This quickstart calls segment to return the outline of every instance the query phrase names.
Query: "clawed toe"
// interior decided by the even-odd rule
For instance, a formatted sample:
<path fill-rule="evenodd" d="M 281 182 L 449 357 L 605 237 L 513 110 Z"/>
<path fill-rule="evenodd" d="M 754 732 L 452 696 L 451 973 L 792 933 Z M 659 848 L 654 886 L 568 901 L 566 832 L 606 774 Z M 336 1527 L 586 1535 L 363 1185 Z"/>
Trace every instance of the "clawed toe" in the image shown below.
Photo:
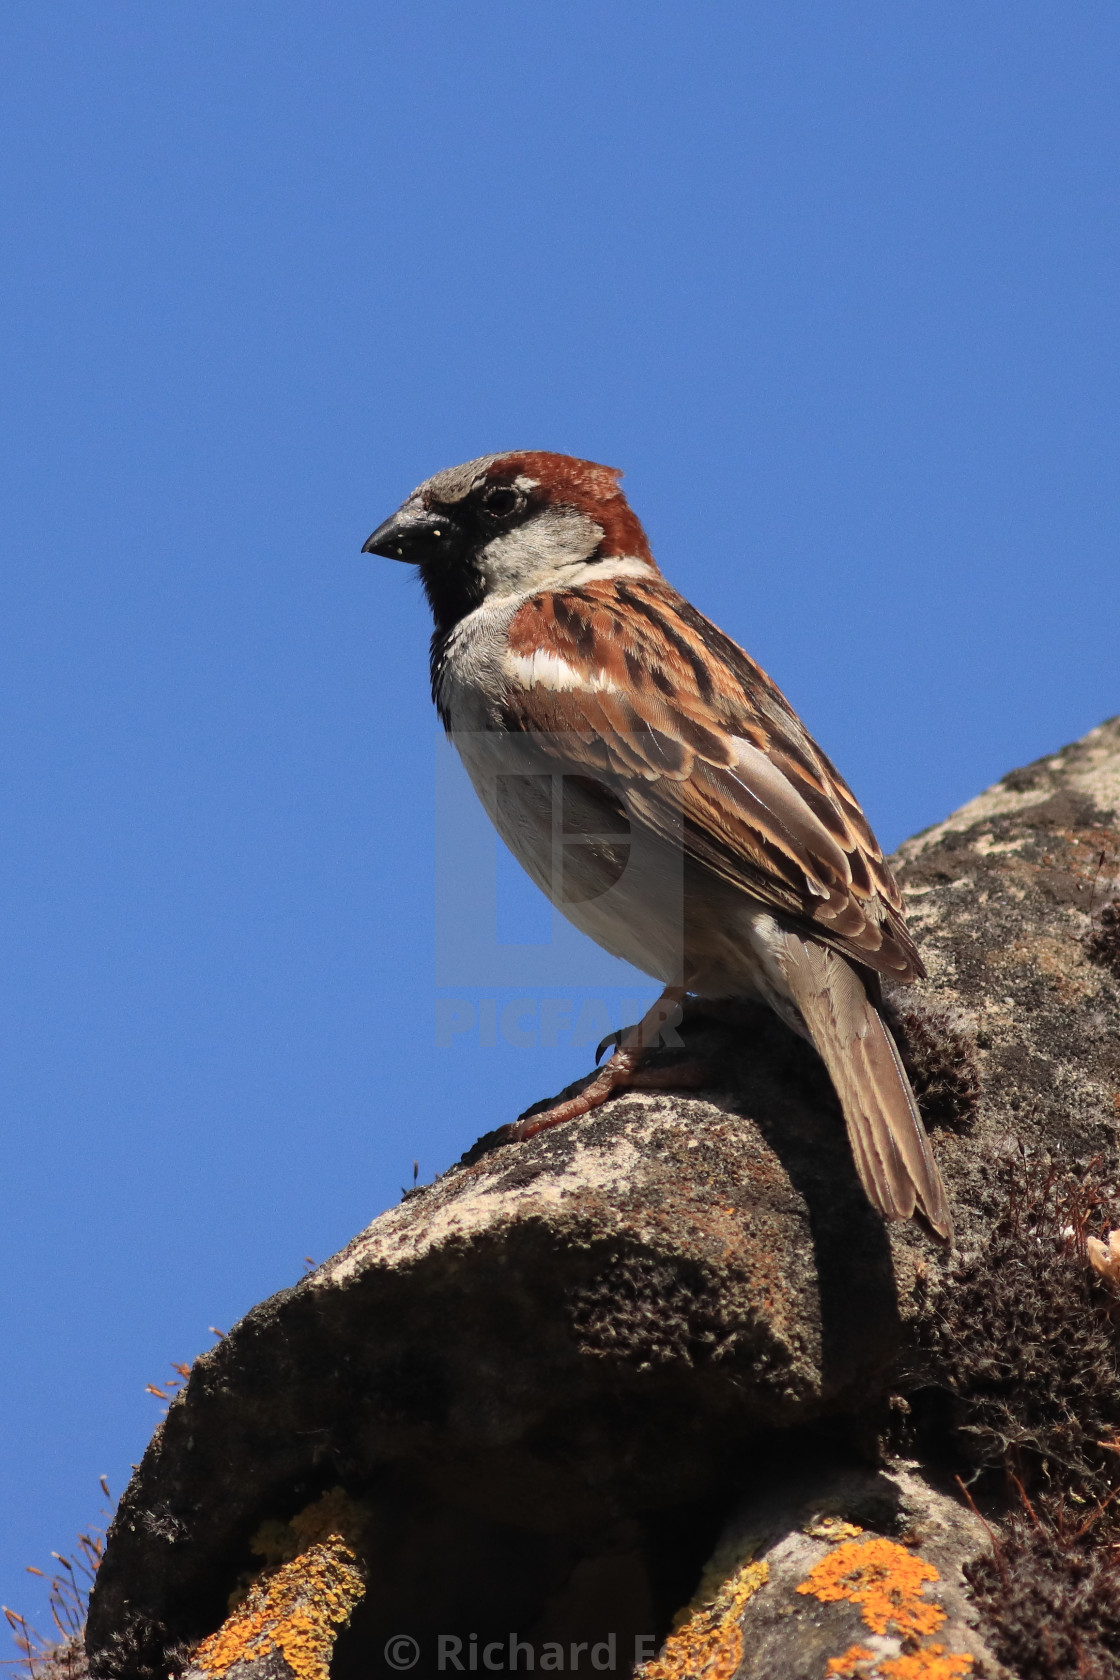
<path fill-rule="evenodd" d="M 609 1062 L 588 1079 L 576 1093 L 534 1113 L 529 1111 L 505 1129 L 510 1141 L 524 1141 L 553 1126 L 589 1113 L 617 1092 L 628 1090 L 658 1090 L 676 1088 L 696 1088 L 708 1082 L 707 1070 L 700 1064 L 683 1061 L 667 1066 L 647 1065 L 650 1051 L 659 1045 L 675 1043 L 670 1035 L 680 1019 L 684 987 L 671 984 L 664 991 L 638 1024 L 605 1036 L 596 1053 L 596 1063 L 610 1045 L 617 1047 Z"/>
<path fill-rule="evenodd" d="M 606 1050 L 611 1047 L 617 1048 L 621 1044 L 624 1034 L 630 1029 L 620 1028 L 609 1033 L 601 1040 L 596 1049 L 594 1060 L 597 1067 Z"/>

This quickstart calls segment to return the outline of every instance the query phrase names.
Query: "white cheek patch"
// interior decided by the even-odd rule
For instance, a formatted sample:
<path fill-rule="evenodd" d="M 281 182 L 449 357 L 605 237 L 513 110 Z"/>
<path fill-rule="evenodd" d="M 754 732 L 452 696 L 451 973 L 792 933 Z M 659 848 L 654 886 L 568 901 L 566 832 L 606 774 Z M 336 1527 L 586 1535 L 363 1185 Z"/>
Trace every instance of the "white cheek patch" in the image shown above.
<path fill-rule="evenodd" d="M 562 583 L 567 570 L 586 561 L 595 550 L 602 535 L 601 528 L 586 515 L 572 509 L 549 509 L 492 539 L 479 552 L 480 568 L 492 594 L 505 594 Z"/>
<path fill-rule="evenodd" d="M 539 650 L 529 655 L 507 654 L 503 663 L 507 674 L 517 685 L 528 689 L 539 687 L 555 692 L 618 692 L 617 686 L 603 673 L 588 674 L 573 667 L 559 655 L 543 650 Z"/>

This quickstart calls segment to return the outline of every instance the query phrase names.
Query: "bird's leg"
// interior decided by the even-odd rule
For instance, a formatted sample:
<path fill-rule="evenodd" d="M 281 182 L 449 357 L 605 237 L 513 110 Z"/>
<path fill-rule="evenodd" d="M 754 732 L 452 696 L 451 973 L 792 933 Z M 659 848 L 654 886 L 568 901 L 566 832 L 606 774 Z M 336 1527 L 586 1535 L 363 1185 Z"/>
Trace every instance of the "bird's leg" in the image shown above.
<path fill-rule="evenodd" d="M 691 995 L 684 995 L 677 1004 L 675 1016 L 668 1018 L 665 1022 L 662 1033 L 663 1043 L 670 1044 L 669 1033 L 698 1020 L 706 1023 L 712 1020 L 722 1021 L 727 1005 L 723 1002 Z M 600 1042 L 595 1053 L 595 1061 L 597 1065 L 607 1049 L 620 1046 L 628 1029 L 624 1027 L 608 1033 Z M 739 1025 L 738 1015 L 731 1018 L 735 1027 Z M 683 1041 L 678 1038 L 672 1047 L 680 1047 Z M 658 1001 L 658 1006 L 663 1005 L 665 998 L 665 993 Z"/>
<path fill-rule="evenodd" d="M 664 1028 L 677 1025 L 686 988 L 682 984 L 669 985 L 637 1024 L 625 1029 L 618 1035 L 616 1053 L 578 1094 L 537 1113 L 526 1115 L 508 1127 L 509 1137 L 521 1142 L 546 1129 L 592 1111 L 617 1092 L 625 1090 L 644 1090 L 700 1087 L 707 1082 L 706 1070 L 697 1063 L 643 1069 L 640 1065 L 647 1051 L 659 1044 Z"/>

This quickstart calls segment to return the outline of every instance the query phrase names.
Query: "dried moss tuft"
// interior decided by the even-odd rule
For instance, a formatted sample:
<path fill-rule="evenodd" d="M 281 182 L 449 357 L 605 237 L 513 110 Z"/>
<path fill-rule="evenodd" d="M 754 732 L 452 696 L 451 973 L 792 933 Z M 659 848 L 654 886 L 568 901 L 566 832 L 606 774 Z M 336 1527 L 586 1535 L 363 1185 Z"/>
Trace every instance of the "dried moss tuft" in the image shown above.
<path fill-rule="evenodd" d="M 1120 1458 L 1105 1442 L 1120 1435 L 1120 1337 L 1116 1328 L 1116 1293 L 1087 1266 L 1084 1249 L 1085 1228 L 1109 1191 L 1090 1175 L 1075 1179 L 1020 1168 L 1010 1174 L 986 1247 L 957 1257 L 933 1316 L 933 1351 L 941 1381 L 953 1396 L 953 1431 L 960 1453 L 971 1465 L 1012 1475 L 1029 1488 L 1053 1488 L 1087 1500 L 1105 1499 L 1115 1487 Z"/>
<path fill-rule="evenodd" d="M 958 1024 L 949 1011 L 900 994 L 886 1001 L 885 1010 L 926 1125 L 931 1130 L 943 1128 L 959 1132 L 968 1131 L 975 1119 L 982 1089 L 974 1038 Z"/>
<path fill-rule="evenodd" d="M 991 1210 L 990 1240 L 984 1250 L 957 1256 L 933 1314 L 932 1353 L 951 1400 L 950 1437 L 960 1457 L 973 1467 L 973 1486 L 1011 1499 L 1012 1513 L 987 1554 L 965 1569 L 989 1644 L 1018 1680 L 1114 1680 L 1120 1669 L 1120 1303 L 1115 1290 L 1088 1265 L 1085 1244 L 1089 1229 L 1116 1226 L 1115 1188 L 1099 1176 L 1098 1163 L 1076 1176 L 1021 1161 L 1001 1174 Z"/>
<path fill-rule="evenodd" d="M 996 1540 L 992 1556 L 982 1556 L 964 1569 L 996 1655 L 1022 1680 L 1113 1680 L 1120 1671 L 1120 1567 L 1116 1564 L 1115 1533 L 1106 1513 L 1094 1513 L 1094 1520 L 1075 1526 L 1068 1511 L 1058 1503 L 1026 1508 L 1009 1521 L 1004 1535 Z"/>
<path fill-rule="evenodd" d="M 699 1364 L 717 1354 L 729 1331 L 717 1283 L 701 1268 L 681 1260 L 635 1255 L 610 1255 L 597 1273 L 581 1288 L 571 1293 L 568 1304 L 572 1326 L 582 1351 L 601 1356 L 614 1356 L 642 1370 L 670 1362 Z"/>

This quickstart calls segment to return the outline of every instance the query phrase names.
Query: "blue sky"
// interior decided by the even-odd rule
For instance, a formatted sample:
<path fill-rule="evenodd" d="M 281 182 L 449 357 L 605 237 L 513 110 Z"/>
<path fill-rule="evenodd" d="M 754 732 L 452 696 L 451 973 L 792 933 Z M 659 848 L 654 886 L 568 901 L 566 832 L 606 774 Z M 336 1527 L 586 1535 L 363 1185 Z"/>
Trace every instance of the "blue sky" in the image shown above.
<path fill-rule="evenodd" d="M 617 464 L 668 575 L 768 667 L 855 787 L 887 845 L 936 820 L 1011 767 L 1057 747 L 1120 709 L 1117 444 L 1120 11 L 1108 3 L 657 3 L 620 0 L 547 4 L 257 0 L 7 0 L 0 18 L 6 97 L 0 117 L 4 633 L 0 1115 L 4 1154 L 0 1600 L 39 1616 L 36 1566 L 97 1513 L 99 1472 L 119 1491 L 160 1413 L 144 1389 L 264 1296 L 343 1244 L 419 1172 L 427 1179 L 487 1130 L 586 1068 L 588 1052 L 539 1019 L 526 1045 L 483 1029 L 484 987 L 466 997 L 479 1026 L 436 1043 L 433 887 L 437 742 L 426 689 L 427 612 L 406 570 L 358 553 L 367 532 L 431 471 L 494 448 L 549 447 Z M 500 866 L 505 922 L 536 927 L 537 910 Z M 634 982 L 599 969 L 586 971 L 622 1008 Z"/>

